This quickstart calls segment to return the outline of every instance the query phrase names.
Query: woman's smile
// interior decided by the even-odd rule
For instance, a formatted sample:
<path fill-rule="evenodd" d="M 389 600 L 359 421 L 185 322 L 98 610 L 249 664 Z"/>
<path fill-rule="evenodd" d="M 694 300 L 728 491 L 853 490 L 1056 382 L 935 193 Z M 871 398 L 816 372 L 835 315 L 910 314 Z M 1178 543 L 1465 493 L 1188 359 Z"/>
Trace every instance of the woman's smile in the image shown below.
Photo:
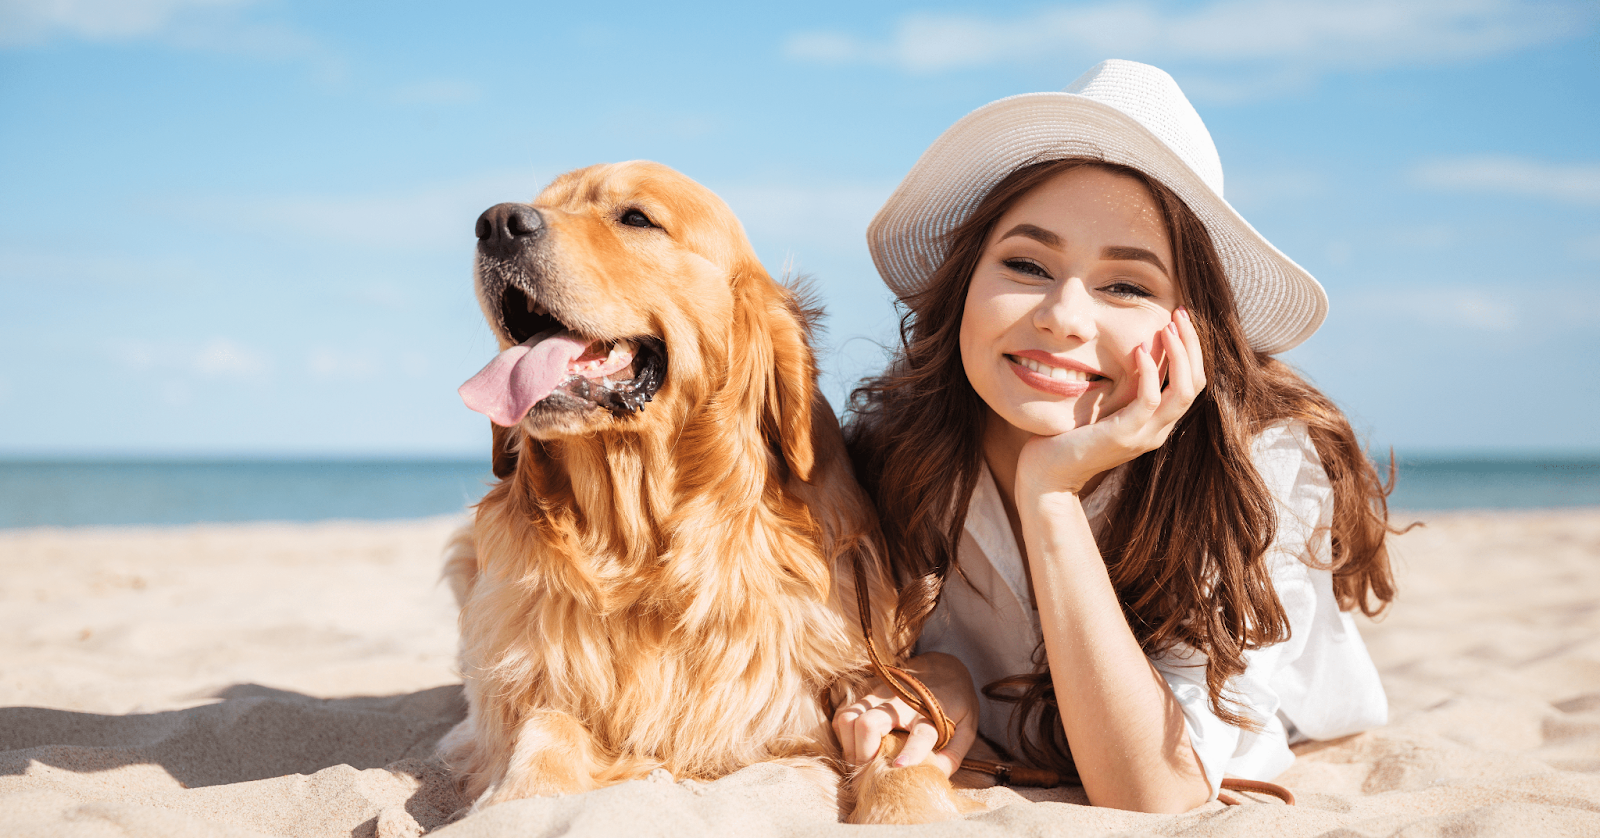
<path fill-rule="evenodd" d="M 1048 353 L 1035 350 L 1025 350 L 1005 356 L 1012 364 L 1012 371 L 1027 385 L 1043 392 L 1066 397 L 1076 397 L 1084 394 L 1094 385 L 1107 381 L 1105 377 L 1074 361 L 1055 358 Z"/>

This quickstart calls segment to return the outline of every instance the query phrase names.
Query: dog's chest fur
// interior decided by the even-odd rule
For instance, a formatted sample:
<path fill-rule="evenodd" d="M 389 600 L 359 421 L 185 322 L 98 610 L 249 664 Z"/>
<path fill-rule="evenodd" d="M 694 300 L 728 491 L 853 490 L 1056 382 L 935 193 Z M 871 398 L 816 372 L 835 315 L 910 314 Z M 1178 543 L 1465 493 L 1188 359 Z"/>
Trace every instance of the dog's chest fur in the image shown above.
<path fill-rule="evenodd" d="M 851 626 L 831 600 L 831 574 L 807 515 L 768 498 L 730 504 L 727 486 L 683 488 L 629 484 L 614 470 L 605 470 L 603 491 L 594 491 L 595 474 L 572 473 L 571 463 L 524 459 L 517 475 L 489 493 L 477 514 L 499 519 L 478 529 L 479 574 L 462 615 L 464 637 L 479 640 L 463 648 L 463 667 L 480 712 L 525 707 L 558 710 L 579 719 L 608 752 L 657 759 L 677 776 L 716 776 L 793 748 L 813 752 L 827 739 L 827 718 L 820 699 L 834 675 L 861 666 Z"/>

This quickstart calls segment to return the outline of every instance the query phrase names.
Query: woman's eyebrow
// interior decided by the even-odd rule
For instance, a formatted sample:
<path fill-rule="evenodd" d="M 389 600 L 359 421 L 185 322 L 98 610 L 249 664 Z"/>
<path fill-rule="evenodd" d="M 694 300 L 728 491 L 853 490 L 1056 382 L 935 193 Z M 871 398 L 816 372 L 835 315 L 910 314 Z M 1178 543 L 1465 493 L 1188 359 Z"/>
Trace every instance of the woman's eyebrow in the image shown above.
<path fill-rule="evenodd" d="M 1170 272 L 1158 256 L 1149 250 L 1128 246 L 1109 246 L 1102 249 L 1101 258 L 1107 260 L 1124 260 L 1143 261 L 1151 264 L 1170 277 Z M 1063 244 L 1062 238 L 1053 232 L 1028 223 L 1023 223 L 1015 226 L 1000 237 L 999 241 L 1015 236 L 1021 236 L 1029 238 L 1056 249 L 1060 249 Z"/>
<path fill-rule="evenodd" d="M 1141 248 L 1122 246 L 1111 246 L 1102 249 L 1101 258 L 1107 260 L 1130 260 L 1147 262 L 1155 266 L 1170 278 L 1170 272 L 1160 259 L 1152 252 Z"/>
<path fill-rule="evenodd" d="M 1058 249 L 1062 246 L 1062 240 L 1057 234 L 1031 224 L 1023 223 L 1017 225 L 1000 237 L 999 241 L 1015 236 L 1022 236 L 1033 239 L 1047 246 Z"/>

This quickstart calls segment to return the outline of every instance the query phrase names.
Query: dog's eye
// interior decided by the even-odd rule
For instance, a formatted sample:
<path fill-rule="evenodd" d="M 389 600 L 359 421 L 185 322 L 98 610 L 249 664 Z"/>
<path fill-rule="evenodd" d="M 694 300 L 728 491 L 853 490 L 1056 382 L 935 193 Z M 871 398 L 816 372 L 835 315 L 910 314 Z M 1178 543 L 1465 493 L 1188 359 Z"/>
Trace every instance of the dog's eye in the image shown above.
<path fill-rule="evenodd" d="M 641 211 L 635 208 L 631 208 L 624 211 L 620 217 L 620 221 L 623 225 L 645 228 L 658 228 L 660 227 Z"/>

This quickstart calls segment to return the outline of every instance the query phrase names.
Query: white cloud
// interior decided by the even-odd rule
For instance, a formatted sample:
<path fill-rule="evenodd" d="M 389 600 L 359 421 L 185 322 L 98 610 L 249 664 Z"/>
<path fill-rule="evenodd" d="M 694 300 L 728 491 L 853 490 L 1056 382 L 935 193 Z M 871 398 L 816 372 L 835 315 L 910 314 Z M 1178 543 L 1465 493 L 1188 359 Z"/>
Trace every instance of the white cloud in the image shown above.
<path fill-rule="evenodd" d="M 38 45 L 60 39 L 107 42 L 151 41 L 190 51 L 304 63 L 321 82 L 336 83 L 346 76 L 344 59 L 313 36 L 283 23 L 248 19 L 245 7 L 257 4 L 257 0 L 0 0 L 0 47 Z"/>
<path fill-rule="evenodd" d="M 1514 330 L 1519 324 L 1518 308 L 1509 300 L 1482 292 L 1466 290 L 1449 299 L 1433 301 L 1435 306 L 1427 311 L 1429 320 L 1446 325 L 1460 325 L 1481 330 L 1502 332 Z"/>
<path fill-rule="evenodd" d="M 413 251 L 422 250 L 455 249 L 470 254 L 475 219 L 486 209 L 499 202 L 531 200 L 551 177 L 525 169 L 491 172 L 460 180 L 421 185 L 408 190 L 345 194 L 317 194 L 241 199 L 212 197 L 186 198 L 168 205 L 165 210 L 185 218 L 232 225 L 253 232 L 271 230 L 297 238 L 336 243 L 346 247 L 367 247 Z"/>
<path fill-rule="evenodd" d="M 113 362 L 133 371 L 144 373 L 154 372 L 212 379 L 255 380 L 271 374 L 275 364 L 267 353 L 235 340 L 218 336 L 201 343 L 139 340 L 120 340 L 106 344 L 105 351 Z"/>
<path fill-rule="evenodd" d="M 120 342 L 113 347 L 110 353 L 115 361 L 133 370 L 142 371 L 148 370 L 157 366 L 161 353 L 154 345 L 144 341 L 133 341 L 129 342 Z"/>
<path fill-rule="evenodd" d="M 415 83 L 396 88 L 392 94 L 392 99 L 399 104 L 432 105 L 449 105 L 469 103 L 479 100 L 483 95 L 480 87 L 469 82 L 440 79 Z"/>
<path fill-rule="evenodd" d="M 554 176 L 548 171 L 518 169 L 489 172 L 459 180 L 427 184 L 405 191 L 336 195 L 310 195 L 241 199 L 195 198 L 175 202 L 165 209 L 183 217 L 244 226 L 248 230 L 270 229 L 300 238 L 335 242 L 345 246 L 393 248 L 409 250 L 450 249 L 468 252 L 473 243 L 473 224 L 480 213 L 498 202 L 532 200 Z M 731 206 L 751 237 L 769 243 L 864 250 L 863 233 L 867 223 L 892 191 L 894 183 L 821 182 L 761 182 L 705 183 Z M 364 300 L 398 307 L 410 302 L 385 285 L 370 285 L 361 291 Z"/>
<path fill-rule="evenodd" d="M 1269 169 L 1244 168 L 1229 172 L 1226 183 L 1226 199 L 1238 210 L 1258 212 L 1277 206 L 1301 204 L 1314 199 L 1325 192 L 1327 185 L 1325 176 L 1318 172 L 1302 169 Z"/>
<path fill-rule="evenodd" d="M 151 37 L 170 30 L 189 14 L 245 5 L 255 0 L 0 0 L 0 44 L 35 43 L 62 36 L 94 41 L 121 41 Z"/>
<path fill-rule="evenodd" d="M 381 362 L 372 352 L 351 352 L 346 350 L 328 347 L 318 347 L 308 355 L 306 367 L 313 377 L 323 380 L 360 380 L 374 377 L 381 370 Z"/>
<path fill-rule="evenodd" d="M 1462 287 L 1427 287 L 1400 291 L 1392 290 L 1375 291 L 1352 297 L 1350 301 L 1357 310 L 1449 329 L 1463 328 L 1483 332 L 1505 333 L 1515 331 L 1521 322 L 1518 306 L 1509 293 L 1493 289 Z"/>
<path fill-rule="evenodd" d="M 193 368 L 203 376 L 214 378 L 250 379 L 259 377 L 271 370 L 271 360 L 262 353 L 226 338 L 212 338 L 192 358 Z"/>
<path fill-rule="evenodd" d="M 1581 205 L 1600 205 L 1600 163 L 1559 164 L 1510 156 L 1483 155 L 1433 160 L 1421 164 L 1411 171 L 1411 181 L 1423 186 L 1447 191 L 1518 195 L 1540 198 Z"/>
<path fill-rule="evenodd" d="M 1579 273 L 1547 278 L 1536 293 L 1530 293 L 1524 277 L 1512 276 L 1503 284 L 1456 285 L 1393 283 L 1385 287 L 1335 293 L 1333 303 L 1336 318 L 1346 322 L 1347 315 L 1365 322 L 1368 330 L 1387 332 L 1423 327 L 1444 330 L 1446 341 L 1464 337 L 1464 332 L 1483 337 L 1516 337 L 1519 341 L 1530 343 L 1572 334 L 1593 335 L 1600 324 L 1600 290 L 1590 278 Z"/>
<path fill-rule="evenodd" d="M 821 248 L 832 252 L 851 251 L 865 252 L 864 232 L 868 223 L 891 193 L 895 184 L 891 182 L 871 183 L 841 181 L 804 184 L 792 183 L 751 183 L 709 184 L 738 216 L 753 241 L 789 247 L 801 246 Z"/>
<path fill-rule="evenodd" d="M 1456 230 L 1448 224 L 1423 224 L 1411 226 L 1403 226 L 1392 229 L 1387 237 L 1393 243 L 1414 250 L 1440 250 L 1456 244 L 1458 238 Z"/>
<path fill-rule="evenodd" d="M 30 248 L 0 247 L 0 283 L 37 284 L 73 284 L 104 288 L 177 289 L 195 289 L 213 280 L 215 271 L 198 258 L 188 254 L 151 256 L 72 252 L 35 246 Z"/>
<path fill-rule="evenodd" d="M 805 32 L 796 34 L 787 39 L 783 48 L 786 56 L 798 60 L 827 64 L 848 64 L 872 60 L 872 46 L 850 35 L 836 32 Z"/>
<path fill-rule="evenodd" d="M 418 378 L 430 373 L 432 366 L 426 354 L 415 350 L 397 350 L 391 346 L 353 349 L 320 345 L 307 353 L 305 368 L 313 378 L 327 382 L 345 382 L 364 381 L 398 373 L 409 378 Z"/>
<path fill-rule="evenodd" d="M 352 290 L 349 297 L 362 305 L 396 311 L 408 309 L 415 303 L 415 296 L 407 288 L 392 282 L 374 281 Z"/>
<path fill-rule="evenodd" d="M 1265 62 L 1278 66 L 1281 75 L 1255 74 L 1245 81 L 1211 82 L 1218 96 L 1258 95 L 1292 83 L 1298 77 L 1332 69 L 1427 64 L 1497 55 L 1571 36 L 1591 25 L 1595 10 L 1583 4 L 1535 0 L 1218 0 L 1196 9 L 1179 11 L 1164 3 L 1114 2 L 1047 8 L 1026 15 L 1007 17 L 918 12 L 901 18 L 887 39 L 877 41 L 834 30 L 797 33 L 784 43 L 784 54 L 796 60 L 826 64 L 878 64 L 916 73 L 1067 59 L 1073 67 L 1100 58 L 1116 56 L 1228 66 Z"/>

